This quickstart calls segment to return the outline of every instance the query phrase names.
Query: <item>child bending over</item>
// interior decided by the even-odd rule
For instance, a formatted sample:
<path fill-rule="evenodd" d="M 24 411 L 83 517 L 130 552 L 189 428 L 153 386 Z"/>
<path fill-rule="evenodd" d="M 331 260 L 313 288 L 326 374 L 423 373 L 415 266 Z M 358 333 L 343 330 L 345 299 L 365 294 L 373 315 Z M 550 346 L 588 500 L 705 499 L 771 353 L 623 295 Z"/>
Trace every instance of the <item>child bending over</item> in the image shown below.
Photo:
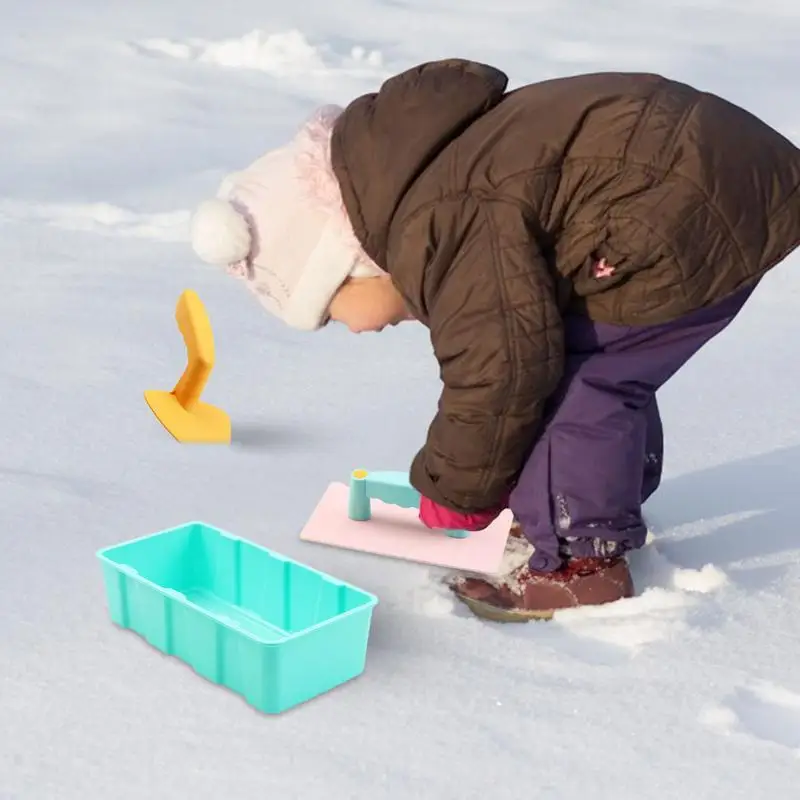
<path fill-rule="evenodd" d="M 431 528 L 483 529 L 507 506 L 519 522 L 514 537 L 529 545 L 524 563 L 496 579 L 459 575 L 451 588 L 477 615 L 510 621 L 549 617 L 558 608 L 611 602 L 634 594 L 625 554 L 646 541 L 641 505 L 659 487 L 664 439 L 655 392 L 703 346 L 733 320 L 761 278 L 800 244 L 800 149 L 755 116 L 714 95 L 654 74 L 603 73 L 549 80 L 507 92 L 507 75 L 494 67 L 455 58 L 416 66 L 342 108 L 320 108 L 289 143 L 226 179 L 215 198 L 199 205 L 191 226 L 195 253 L 241 277 L 269 311 L 297 330 L 318 330 L 333 320 L 361 333 L 412 319 L 428 327 L 443 384 L 439 407 L 410 469 L 410 481 L 422 496 L 419 518 Z"/>

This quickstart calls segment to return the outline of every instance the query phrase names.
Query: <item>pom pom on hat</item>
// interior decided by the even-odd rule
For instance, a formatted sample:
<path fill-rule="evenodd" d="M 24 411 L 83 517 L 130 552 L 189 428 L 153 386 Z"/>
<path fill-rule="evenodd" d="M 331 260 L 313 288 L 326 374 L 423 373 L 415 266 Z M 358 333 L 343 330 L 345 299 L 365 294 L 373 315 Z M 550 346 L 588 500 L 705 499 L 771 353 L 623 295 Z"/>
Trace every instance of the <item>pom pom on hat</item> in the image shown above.
<path fill-rule="evenodd" d="M 251 253 L 252 237 L 247 221 L 228 200 L 216 198 L 201 203 L 197 208 L 191 220 L 191 245 L 198 257 L 208 263 L 216 265 L 229 265 L 244 259 Z"/>

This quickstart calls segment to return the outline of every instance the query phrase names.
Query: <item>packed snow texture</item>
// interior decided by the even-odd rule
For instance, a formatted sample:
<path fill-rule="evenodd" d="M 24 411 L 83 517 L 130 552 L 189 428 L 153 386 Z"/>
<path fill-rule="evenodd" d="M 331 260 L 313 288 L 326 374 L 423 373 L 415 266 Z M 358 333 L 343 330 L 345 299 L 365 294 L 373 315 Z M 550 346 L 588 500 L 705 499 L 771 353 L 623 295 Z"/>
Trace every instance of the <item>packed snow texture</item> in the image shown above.
<path fill-rule="evenodd" d="M 584 71 L 630 69 L 661 72 L 725 95 L 800 141 L 800 8 L 782 0 L 668 0 L 656 5 L 627 0 L 496 0 L 343 0 L 120 3 L 0 0 L 3 100 L 0 109 L 0 192 L 2 451 L 0 466 L 0 796 L 3 800 L 331 798 L 558 798 L 562 800 L 791 798 L 796 792 L 800 750 L 800 528 L 800 413 L 797 358 L 800 257 L 793 257 L 766 279 L 738 320 L 676 376 L 660 396 L 668 439 L 664 483 L 646 509 L 653 537 L 631 560 L 638 597 L 606 607 L 566 612 L 547 625 L 501 626 L 477 621 L 445 591 L 442 570 L 301 543 L 297 533 L 325 487 L 355 467 L 404 469 L 423 440 L 440 388 L 425 331 L 412 325 L 360 338 L 338 329 L 312 336 L 292 333 L 268 317 L 238 283 L 194 260 L 186 241 L 190 209 L 214 191 L 221 176 L 281 144 L 312 106 L 374 91 L 386 76 L 424 60 L 459 55 L 506 69 L 513 84 Z M 266 717 L 109 622 L 96 549 L 199 517 L 378 594 L 366 673 L 358 680 L 278 718 Z M 145 388 L 172 389 L 185 357 L 172 314 L 184 288 L 198 291 L 214 324 L 218 364 L 205 397 L 231 414 L 235 438 L 231 447 L 181 447 L 162 430 L 142 399 Z"/>

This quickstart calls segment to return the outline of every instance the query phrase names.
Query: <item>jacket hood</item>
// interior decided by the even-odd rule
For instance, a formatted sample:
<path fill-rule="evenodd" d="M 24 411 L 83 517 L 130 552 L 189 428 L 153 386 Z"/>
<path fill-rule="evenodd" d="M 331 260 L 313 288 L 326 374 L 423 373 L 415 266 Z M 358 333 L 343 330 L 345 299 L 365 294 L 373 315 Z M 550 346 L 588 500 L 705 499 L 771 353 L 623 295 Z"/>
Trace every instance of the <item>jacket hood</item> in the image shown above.
<path fill-rule="evenodd" d="M 354 231 L 369 257 L 382 268 L 386 269 L 386 244 L 393 215 L 405 193 L 417 177 L 447 145 L 475 120 L 498 104 L 504 95 L 508 81 L 507 75 L 494 67 L 462 59 L 451 59 L 422 64 L 388 79 L 377 92 L 361 96 L 350 104 L 336 122 L 331 140 L 331 160 Z"/>

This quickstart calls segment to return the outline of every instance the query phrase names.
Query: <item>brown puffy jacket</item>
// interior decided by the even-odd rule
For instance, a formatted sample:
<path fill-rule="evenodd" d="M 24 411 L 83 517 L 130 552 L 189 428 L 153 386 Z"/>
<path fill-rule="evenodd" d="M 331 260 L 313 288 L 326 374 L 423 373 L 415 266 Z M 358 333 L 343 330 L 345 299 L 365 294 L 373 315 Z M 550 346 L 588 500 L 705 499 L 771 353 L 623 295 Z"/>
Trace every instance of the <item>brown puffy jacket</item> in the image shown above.
<path fill-rule="evenodd" d="M 410 472 L 416 490 L 438 503 L 461 512 L 491 507 L 513 484 L 540 428 L 544 403 L 561 378 L 563 361 L 562 317 L 566 312 L 583 313 L 597 321 L 633 325 L 666 322 L 753 283 L 800 244 L 800 149 L 747 112 L 715 96 L 653 74 L 598 74 L 551 80 L 506 92 L 507 75 L 492 67 L 461 59 L 424 64 L 387 80 L 378 92 L 355 99 L 336 123 L 332 143 L 332 161 L 355 232 L 369 255 L 389 273 L 415 316 L 429 328 L 443 383 L 439 408 Z M 616 269 L 610 277 L 596 278 L 591 266 L 603 257 Z"/>

